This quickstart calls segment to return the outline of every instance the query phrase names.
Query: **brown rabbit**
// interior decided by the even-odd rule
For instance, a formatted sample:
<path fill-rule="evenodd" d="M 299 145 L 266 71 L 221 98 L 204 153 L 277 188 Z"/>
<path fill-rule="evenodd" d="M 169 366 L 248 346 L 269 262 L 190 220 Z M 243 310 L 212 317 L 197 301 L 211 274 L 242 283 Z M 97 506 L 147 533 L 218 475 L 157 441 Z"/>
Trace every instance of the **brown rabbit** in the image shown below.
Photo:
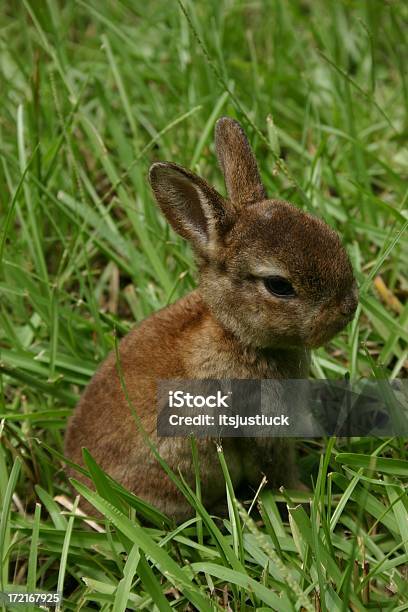
<path fill-rule="evenodd" d="M 120 342 L 120 361 L 129 397 L 149 434 L 164 458 L 176 473 L 180 470 L 191 485 L 194 481 L 190 440 L 182 438 L 158 438 L 156 434 L 156 384 L 159 379 L 243 379 L 304 378 L 308 376 L 310 349 L 326 343 L 352 319 L 357 303 L 357 289 L 348 257 L 336 233 L 322 221 L 283 201 L 268 199 L 246 136 L 237 121 L 224 117 L 217 122 L 215 135 L 217 156 L 225 178 L 229 198 L 224 198 L 201 178 L 174 163 L 155 162 L 150 169 L 150 182 L 160 208 L 176 232 L 191 242 L 197 257 L 200 277 L 199 287 L 177 302 L 151 316 Z M 86 446 L 98 463 L 116 480 L 178 521 L 192 515 L 192 509 L 164 473 L 139 433 L 120 384 L 114 354 L 110 354 L 88 385 L 69 423 L 65 448 L 67 457 L 82 464 L 81 449 Z M 224 440 L 224 450 L 235 488 L 244 482 L 257 488 L 264 473 L 271 486 L 294 486 L 297 482 L 297 470 L 292 446 L 289 440 L 230 438 Z M 203 502 L 210 511 L 225 497 L 225 486 L 213 440 L 200 440 L 198 444 Z"/>

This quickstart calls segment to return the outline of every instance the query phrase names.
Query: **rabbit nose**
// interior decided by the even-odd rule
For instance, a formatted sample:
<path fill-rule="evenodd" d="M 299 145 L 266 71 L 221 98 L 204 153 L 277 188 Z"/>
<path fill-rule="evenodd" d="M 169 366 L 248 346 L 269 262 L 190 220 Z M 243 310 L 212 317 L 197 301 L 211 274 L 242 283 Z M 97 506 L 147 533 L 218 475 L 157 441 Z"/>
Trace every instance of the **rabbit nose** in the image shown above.
<path fill-rule="evenodd" d="M 356 309 L 357 305 L 357 298 L 353 295 L 352 295 L 343 299 L 341 303 L 339 309 L 341 314 L 345 316 L 349 316 L 353 315 Z"/>

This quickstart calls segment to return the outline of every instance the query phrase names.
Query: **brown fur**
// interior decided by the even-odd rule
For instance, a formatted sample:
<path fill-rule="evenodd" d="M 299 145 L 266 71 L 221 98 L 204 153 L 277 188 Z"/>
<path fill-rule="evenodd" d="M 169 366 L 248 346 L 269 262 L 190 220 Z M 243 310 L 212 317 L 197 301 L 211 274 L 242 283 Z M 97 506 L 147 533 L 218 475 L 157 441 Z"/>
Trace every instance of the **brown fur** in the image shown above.
<path fill-rule="evenodd" d="M 156 438 L 156 384 L 159 379 L 305 378 L 308 373 L 310 348 L 326 342 L 349 321 L 356 307 L 356 290 L 350 263 L 337 235 L 324 223 L 285 202 L 266 199 L 256 164 L 242 129 L 235 121 L 224 117 L 217 123 L 216 136 L 217 155 L 224 173 L 230 199 L 226 200 L 202 179 L 173 163 L 158 163 L 151 166 L 150 179 L 158 203 L 175 230 L 191 242 L 197 255 L 200 271 L 200 288 L 152 316 L 124 338 L 120 345 L 120 360 L 130 400 L 163 457 L 176 472 L 181 471 L 192 486 L 194 479 L 190 441 L 182 438 Z M 141 438 L 121 387 L 115 363 L 115 356 L 111 354 L 91 380 L 69 424 L 66 439 L 66 455 L 78 463 L 82 463 L 81 449 L 86 446 L 99 464 L 115 479 L 177 520 L 181 520 L 191 515 L 191 509 L 164 473 Z M 295 485 L 298 476 L 291 441 L 265 438 L 253 439 L 226 438 L 222 443 L 235 488 L 245 481 L 256 488 L 265 473 L 272 486 Z M 226 496 L 214 440 L 198 440 L 204 504 L 211 510 Z M 277 298 L 268 292 L 262 280 L 273 269 L 290 280 L 296 290 L 294 299 Z"/>

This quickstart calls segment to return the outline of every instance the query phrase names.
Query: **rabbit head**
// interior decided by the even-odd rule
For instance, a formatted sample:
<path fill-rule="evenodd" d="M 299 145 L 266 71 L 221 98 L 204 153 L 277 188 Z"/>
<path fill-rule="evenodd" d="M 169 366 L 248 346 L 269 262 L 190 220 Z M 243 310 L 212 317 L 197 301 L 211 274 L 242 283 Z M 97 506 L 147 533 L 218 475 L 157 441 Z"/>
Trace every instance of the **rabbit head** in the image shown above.
<path fill-rule="evenodd" d="M 337 234 L 321 220 L 284 201 L 268 199 L 260 177 L 256 162 L 244 132 L 236 121 L 225 117 L 218 120 L 215 132 L 216 152 L 225 180 L 228 195 L 225 199 L 203 179 L 174 163 L 160 162 L 152 164 L 150 171 L 150 182 L 158 204 L 175 231 L 191 242 L 197 256 L 200 274 L 200 291 L 202 298 L 221 325 L 247 345 L 263 348 L 317 347 L 326 342 L 344 327 L 353 317 L 357 304 L 357 290 L 350 262 Z"/>

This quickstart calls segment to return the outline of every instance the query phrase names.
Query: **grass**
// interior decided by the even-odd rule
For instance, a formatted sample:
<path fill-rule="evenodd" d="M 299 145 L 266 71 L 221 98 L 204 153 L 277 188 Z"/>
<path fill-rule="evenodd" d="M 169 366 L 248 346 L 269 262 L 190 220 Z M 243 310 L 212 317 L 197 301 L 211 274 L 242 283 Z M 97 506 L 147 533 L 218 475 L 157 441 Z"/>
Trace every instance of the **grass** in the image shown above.
<path fill-rule="evenodd" d="M 215 118 L 226 113 L 241 120 L 255 149 L 269 193 L 315 212 L 341 233 L 351 257 L 362 292 L 357 317 L 345 332 L 314 354 L 312 375 L 323 378 L 406 377 L 408 372 L 408 269 L 407 159 L 408 93 L 406 41 L 407 6 L 404 2 L 293 1 L 276 0 L 205 2 L 66 2 L 25 0 L 3 3 L 0 9 L 0 208 L 0 371 L 1 395 L 0 500 L 0 590 L 64 590 L 64 610 L 319 610 L 408 610 L 408 554 L 407 445 L 402 439 L 377 440 L 364 438 L 298 441 L 301 470 L 313 493 L 262 491 L 256 501 L 260 514 L 255 523 L 235 500 L 221 448 L 219 452 L 231 514 L 221 528 L 202 506 L 199 496 L 174 474 L 197 516 L 179 527 L 110 480 L 87 454 L 86 463 L 97 492 L 76 487 L 105 518 L 90 526 L 60 505 L 70 494 L 61 463 L 65 424 L 84 386 L 116 340 L 146 316 L 192 289 L 196 278 L 190 249 L 167 228 L 155 205 L 145 176 L 152 160 L 172 160 L 193 169 L 224 190 L 213 152 L 212 133 Z"/>

